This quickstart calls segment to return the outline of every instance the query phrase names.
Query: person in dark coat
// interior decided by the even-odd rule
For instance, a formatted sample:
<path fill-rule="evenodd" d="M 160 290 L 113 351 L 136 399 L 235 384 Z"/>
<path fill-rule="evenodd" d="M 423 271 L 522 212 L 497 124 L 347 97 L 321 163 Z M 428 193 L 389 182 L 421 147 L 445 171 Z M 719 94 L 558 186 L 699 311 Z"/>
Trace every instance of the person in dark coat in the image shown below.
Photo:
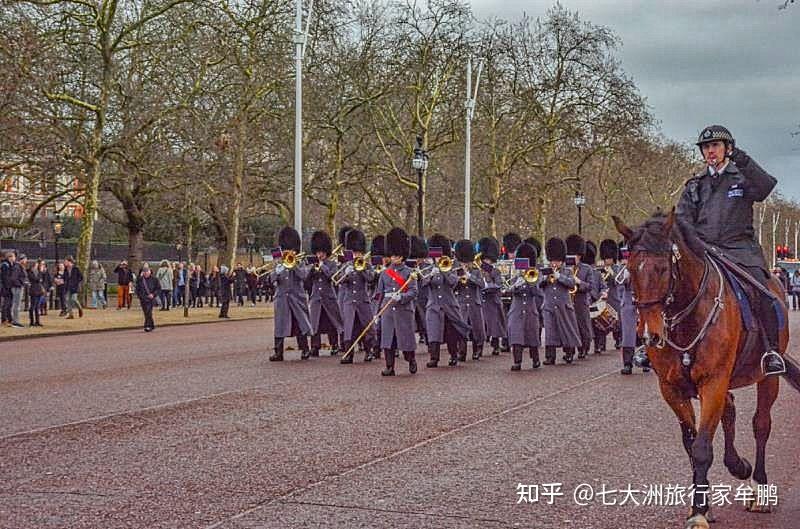
<path fill-rule="evenodd" d="M 382 262 L 376 266 L 372 278 L 367 287 L 370 295 L 370 302 L 373 315 L 377 313 L 380 308 L 379 296 L 377 294 L 377 285 L 381 274 L 390 265 L 390 259 L 386 254 L 385 235 L 381 234 L 374 237 L 370 244 L 370 253 L 373 258 L 380 257 Z M 381 328 L 381 323 L 379 319 L 373 327 L 376 336 L 375 343 L 373 350 L 373 359 L 380 359 L 382 350 L 380 346 Z"/>
<path fill-rule="evenodd" d="M 462 317 L 471 328 L 469 338 L 472 343 L 472 357 L 474 361 L 481 358 L 484 344 L 486 340 L 483 310 L 482 292 L 486 285 L 482 271 L 474 266 L 475 251 L 472 242 L 466 238 L 457 242 L 455 248 L 455 255 L 457 260 L 461 265 L 460 278 L 455 290 L 456 298 L 459 303 Z M 460 356 L 461 361 L 466 360 L 466 349 Z"/>
<path fill-rule="evenodd" d="M 220 275 L 219 265 L 214 265 L 208 276 L 208 288 L 207 292 L 208 294 L 207 305 L 210 307 L 219 307 Z"/>
<path fill-rule="evenodd" d="M 515 255 L 516 249 L 522 242 L 521 236 L 515 232 L 507 232 L 502 238 L 502 245 L 501 252 L 503 260 L 513 260 Z M 504 309 L 507 314 L 511 304 L 512 300 L 511 296 L 505 294 L 502 299 Z M 503 339 L 501 342 L 501 352 L 510 352 L 510 346 L 507 339 Z"/>
<path fill-rule="evenodd" d="M 220 308 L 219 318 L 230 319 L 228 314 L 230 302 L 232 298 L 232 288 L 234 281 L 234 274 L 229 270 L 227 266 L 222 265 L 217 278 L 218 280 L 219 289 L 217 294 Z"/>
<path fill-rule="evenodd" d="M 597 267 L 597 247 L 593 241 L 587 239 L 586 244 L 586 251 L 582 258 L 581 262 L 590 267 L 591 273 L 591 286 L 589 298 L 590 303 L 590 307 L 600 300 L 605 298 L 604 294 L 606 288 Z M 601 354 L 605 349 L 605 345 L 606 335 L 598 332 L 590 318 L 590 325 L 592 329 L 594 348 L 594 354 Z"/>
<path fill-rule="evenodd" d="M 545 246 L 546 255 L 552 269 L 551 273 L 541 278 L 539 286 L 543 292 L 544 298 L 543 304 L 545 331 L 545 359 L 543 363 L 547 365 L 555 364 L 557 347 L 563 348 L 565 362 L 572 363 L 576 348 L 580 346 L 581 340 L 580 333 L 570 292 L 575 286 L 574 276 L 565 263 L 567 249 L 563 239 L 555 238 L 549 238 Z"/>
<path fill-rule="evenodd" d="M 236 301 L 238 306 L 244 306 L 244 300 L 246 295 L 247 273 L 242 264 L 238 262 L 233 273 L 234 277 L 234 290 Z"/>
<path fill-rule="evenodd" d="M 365 262 L 364 268 L 358 271 L 355 266 L 347 264 L 353 268 L 348 270 L 339 287 L 338 298 L 343 320 L 343 338 L 342 348 L 345 352 L 349 350 L 355 340 L 370 323 L 373 317 L 373 311 L 369 287 L 375 280 L 375 271 L 370 262 Z M 356 229 L 352 229 L 348 232 L 345 242 L 345 249 L 352 251 L 355 260 L 365 259 L 366 253 L 366 239 L 364 233 Z M 362 341 L 365 347 L 365 362 L 369 362 L 375 358 L 375 349 L 378 348 L 374 326 L 366 331 Z M 340 363 L 345 364 L 352 364 L 355 351 L 348 355 L 341 358 Z"/>
<path fill-rule="evenodd" d="M 508 335 L 513 357 L 512 371 L 520 371 L 524 349 L 528 348 L 530 357 L 532 361 L 532 369 L 540 367 L 539 353 L 540 337 L 540 322 L 536 299 L 539 288 L 538 283 L 527 281 L 521 274 L 513 280 L 509 291 L 512 296 L 512 302 L 508 317 Z M 537 255 L 535 247 L 527 243 L 522 243 L 516 248 L 515 255 L 516 259 L 527 259 L 529 267 L 536 268 Z"/>
<path fill-rule="evenodd" d="M 27 276 L 27 283 L 29 303 L 29 327 L 41 326 L 39 308 L 41 303 L 41 299 L 45 294 L 40 267 L 38 262 L 31 262 L 29 267 L 26 272 Z"/>
<path fill-rule="evenodd" d="M 676 213 L 679 221 L 693 227 L 700 239 L 709 244 L 718 248 L 724 255 L 744 269 L 759 283 L 768 289 L 770 275 L 760 246 L 754 235 L 753 220 L 753 203 L 766 200 L 778 182 L 742 150 L 738 148 L 732 135 L 727 128 L 713 124 L 702 131 L 696 143 L 706 164 L 706 169 L 688 180 L 677 207 Z M 755 300 L 753 312 L 759 316 L 769 348 L 762 357 L 762 369 L 766 375 L 776 375 L 785 372 L 785 365 L 779 351 L 779 330 L 778 317 L 771 298 L 765 294 L 759 293 Z"/>
<path fill-rule="evenodd" d="M 307 284 L 310 290 L 310 321 L 312 329 L 311 346 L 311 356 L 318 358 L 321 346 L 321 334 L 326 332 L 331 349 L 330 356 L 337 356 L 339 351 L 338 346 L 338 337 L 343 328 L 343 323 L 336 292 L 332 283 L 331 278 L 338 268 L 338 264 L 334 261 L 329 259 L 333 248 L 330 236 L 325 231 L 315 231 L 311 238 L 311 252 L 316 256 L 317 264 L 306 266 L 307 272 Z"/>
<path fill-rule="evenodd" d="M 440 359 L 441 344 L 446 343 L 450 357 L 449 366 L 456 366 L 459 357 L 466 348 L 466 341 L 470 328 L 461 315 L 459 305 L 454 294 L 454 289 L 459 280 L 456 270 L 442 271 L 437 262 L 428 265 L 424 278 L 420 280 L 420 289 L 425 289 L 428 293 L 425 311 L 426 330 L 427 334 L 426 340 L 430 358 L 426 366 L 430 368 L 436 368 Z M 428 250 L 435 248 L 441 250 L 441 257 L 453 258 L 449 239 L 441 234 L 435 234 L 428 239 Z"/>
<path fill-rule="evenodd" d="M 40 259 L 38 263 L 42 287 L 44 292 L 40 300 L 39 311 L 40 309 L 40 315 L 47 315 L 47 298 L 48 294 L 53 288 L 53 280 L 45 261 Z"/>
<path fill-rule="evenodd" d="M 617 283 L 616 279 L 621 267 L 617 262 L 618 252 L 619 252 L 617 243 L 611 239 L 604 239 L 600 245 L 600 256 L 603 268 L 599 273 L 604 284 L 604 289 L 601 295 L 605 299 L 607 303 L 617 314 L 618 321 L 612 333 L 615 342 L 615 346 L 621 342 L 621 332 L 619 322 L 619 317 L 621 313 L 622 298 L 624 289 L 621 284 Z M 607 338 L 606 335 L 600 335 L 600 339 L 603 345 L 604 352 Z"/>
<path fill-rule="evenodd" d="M 492 347 L 492 355 L 500 355 L 500 339 L 507 339 L 507 318 L 505 309 L 502 301 L 501 290 L 503 283 L 503 279 L 500 273 L 494 265 L 500 257 L 500 249 L 498 241 L 492 237 L 483 237 L 478 242 L 478 250 L 481 255 L 482 264 L 481 268 L 482 276 L 485 282 L 485 286 L 482 290 L 484 320 L 486 325 L 486 333 Z"/>
<path fill-rule="evenodd" d="M 381 309 L 385 309 L 382 316 L 381 327 L 381 347 L 385 356 L 386 368 L 380 373 L 384 376 L 394 376 L 395 351 L 400 350 L 409 364 L 409 371 L 412 375 L 418 370 L 415 356 L 416 342 L 414 331 L 414 319 L 415 303 L 418 287 L 413 270 L 404 263 L 410 252 L 410 239 L 402 228 L 392 228 L 386 236 L 386 251 L 390 258 L 390 265 L 382 273 L 379 278 L 376 293 L 379 299 Z"/>
<path fill-rule="evenodd" d="M 81 285 L 83 281 L 83 276 L 79 268 L 75 265 L 73 256 L 69 256 L 64 260 L 65 268 L 64 276 L 65 288 L 65 292 L 67 296 L 67 319 L 74 319 L 73 310 L 77 308 L 79 317 L 83 317 L 83 309 L 78 298 Z"/>
<path fill-rule="evenodd" d="M 258 289 L 259 279 L 256 273 L 254 266 L 251 266 L 247 269 L 246 282 L 248 297 L 252 307 L 255 307 L 257 299 L 258 293 Z"/>
<path fill-rule="evenodd" d="M 429 287 L 422 282 L 418 283 L 418 293 L 415 302 L 415 320 L 416 328 L 419 338 L 419 343 L 427 343 L 426 318 L 426 310 L 429 292 Z M 425 240 L 412 234 L 410 244 L 410 258 L 417 262 L 417 268 L 422 268 L 428 261 L 428 245 Z"/>
<path fill-rule="evenodd" d="M 308 269 L 298 262 L 293 266 L 287 266 L 286 259 L 290 252 L 296 254 L 300 253 L 301 245 L 300 236 L 296 230 L 288 226 L 281 229 L 278 235 L 278 245 L 282 251 L 282 255 L 277 266 L 269 275 L 276 286 L 274 306 L 275 349 L 274 354 L 270 356 L 269 361 L 283 361 L 284 339 L 291 336 L 295 336 L 301 351 L 301 359 L 306 360 L 311 357 L 307 338 L 312 332 L 308 309 L 308 297 L 304 286 L 304 282 L 308 274 Z"/>
<path fill-rule="evenodd" d="M 576 234 L 571 234 L 566 239 L 567 255 L 574 256 L 577 265 L 570 271 L 575 275 L 574 280 L 577 287 L 577 291 L 573 298 L 573 303 L 581 339 L 581 343 L 578 349 L 578 359 L 585 358 L 593 338 L 593 332 L 589 308 L 592 301 L 591 297 L 593 284 L 593 267 L 583 262 L 582 259 L 586 252 L 586 244 L 583 238 Z"/>
<path fill-rule="evenodd" d="M 144 317 L 144 332 L 151 332 L 155 327 L 153 316 L 153 308 L 158 301 L 158 297 L 160 293 L 160 285 L 159 281 L 153 274 L 148 265 L 142 269 L 139 279 L 136 283 L 136 293 L 142 309 Z"/>
<path fill-rule="evenodd" d="M 130 309 L 131 303 L 131 299 L 130 286 L 133 281 L 133 274 L 128 265 L 127 261 L 123 260 L 115 267 L 114 272 L 117 276 L 117 283 L 118 287 L 117 292 L 117 310 L 121 310 L 124 306 Z"/>

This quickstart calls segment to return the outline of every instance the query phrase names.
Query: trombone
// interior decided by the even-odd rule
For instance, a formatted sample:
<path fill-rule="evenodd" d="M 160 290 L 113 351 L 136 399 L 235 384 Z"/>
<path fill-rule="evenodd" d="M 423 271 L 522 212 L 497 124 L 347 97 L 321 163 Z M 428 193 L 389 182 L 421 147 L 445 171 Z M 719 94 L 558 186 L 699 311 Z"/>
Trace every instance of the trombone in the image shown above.
<path fill-rule="evenodd" d="M 306 256 L 306 253 L 297 253 L 291 250 L 282 251 L 282 263 L 278 262 L 276 259 L 265 263 L 255 269 L 254 272 L 258 278 L 259 278 L 274 271 L 279 264 L 283 264 L 286 268 L 290 270 L 296 267 L 298 262 Z"/>
<path fill-rule="evenodd" d="M 437 258 L 435 262 L 432 264 L 420 269 L 419 272 L 418 279 L 424 279 L 430 277 L 433 273 L 434 268 L 438 268 L 440 272 L 445 273 L 458 270 L 464 268 L 463 265 L 455 268 L 453 268 L 453 259 L 445 254 L 444 256 Z"/>
<path fill-rule="evenodd" d="M 339 286 L 348 276 L 350 274 L 346 272 L 349 265 L 349 262 L 339 267 L 331 277 L 332 282 L 335 286 Z M 354 258 L 353 263 L 353 270 L 357 272 L 361 272 L 367 269 L 371 252 L 368 253 Z"/>

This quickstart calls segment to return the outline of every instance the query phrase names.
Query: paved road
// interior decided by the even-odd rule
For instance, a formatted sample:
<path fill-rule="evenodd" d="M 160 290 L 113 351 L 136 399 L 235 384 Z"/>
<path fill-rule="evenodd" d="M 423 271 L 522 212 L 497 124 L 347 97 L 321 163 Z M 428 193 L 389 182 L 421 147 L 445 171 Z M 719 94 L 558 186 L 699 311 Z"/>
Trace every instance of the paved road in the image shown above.
<path fill-rule="evenodd" d="M 689 470 L 673 415 L 659 398 L 653 374 L 620 377 L 618 355 L 611 353 L 569 365 L 511 374 L 508 355 L 407 375 L 401 362 L 401 377 L 380 378 L 380 363 L 341 366 L 331 357 L 302 362 L 294 351 L 283 364 L 267 363 L 271 321 L 246 321 L 163 329 L 151 334 L 128 331 L 74 337 L 33 339 L 6 345 L 0 353 L 0 528 L 161 528 L 418 527 L 653 528 L 682 527 L 685 506 L 576 504 L 571 493 L 580 482 L 610 489 L 689 484 Z M 717 509 L 715 529 L 795 528 L 800 517 L 800 395 L 784 384 L 776 406 L 768 459 L 769 479 L 777 485 L 781 506 L 771 515 L 748 514 L 738 504 Z M 754 450 L 750 426 L 755 390 L 737 391 L 740 453 L 751 456 Z M 710 482 L 736 487 L 740 484 L 724 471 L 719 435 Z M 518 505 L 517 484 L 541 485 L 538 503 Z M 562 483 L 560 495 L 548 506 L 543 484 Z M 622 501 L 624 494 L 611 494 L 607 501 Z M 792 318 L 792 326 L 800 333 L 800 318 Z"/>

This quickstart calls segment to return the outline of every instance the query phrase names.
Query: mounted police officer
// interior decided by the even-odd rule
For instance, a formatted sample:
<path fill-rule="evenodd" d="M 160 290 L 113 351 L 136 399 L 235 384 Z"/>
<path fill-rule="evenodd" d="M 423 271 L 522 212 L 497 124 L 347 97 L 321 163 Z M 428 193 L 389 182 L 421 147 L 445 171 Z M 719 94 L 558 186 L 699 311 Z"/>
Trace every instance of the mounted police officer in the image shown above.
<path fill-rule="evenodd" d="M 720 249 L 725 256 L 745 270 L 759 283 L 768 289 L 770 276 L 759 244 L 754 237 L 753 220 L 753 203 L 765 200 L 776 185 L 777 180 L 763 169 L 743 151 L 736 147 L 734 138 L 728 129 L 718 124 L 704 128 L 696 143 L 706 164 L 706 169 L 688 181 L 677 207 L 677 214 L 681 220 L 694 226 L 698 235 L 703 241 Z M 762 368 L 766 375 L 782 374 L 785 370 L 785 365 L 778 351 L 778 317 L 772 305 L 773 299 L 760 292 L 754 302 L 754 313 L 760 316 L 768 347 L 762 358 Z"/>

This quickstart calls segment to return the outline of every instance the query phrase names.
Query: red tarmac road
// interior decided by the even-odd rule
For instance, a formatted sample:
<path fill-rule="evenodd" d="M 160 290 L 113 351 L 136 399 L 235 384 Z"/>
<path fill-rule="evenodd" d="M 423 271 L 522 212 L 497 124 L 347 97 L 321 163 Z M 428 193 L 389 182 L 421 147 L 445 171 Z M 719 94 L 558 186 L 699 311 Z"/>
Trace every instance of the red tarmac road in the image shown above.
<path fill-rule="evenodd" d="M 295 351 L 282 363 L 267 363 L 272 321 L 249 321 L 164 328 L 150 334 L 134 331 L 24 340 L 4 345 L 0 354 L 0 528 L 205 528 L 372 527 L 501 528 L 681 528 L 688 507 L 663 505 L 577 505 L 571 494 L 577 485 L 588 482 L 595 490 L 690 484 L 690 472 L 676 421 L 657 391 L 655 375 L 619 376 L 619 354 L 613 352 L 565 365 L 511 373 L 508 353 L 451 368 L 425 369 L 423 353 L 418 374 L 410 377 L 401 359 L 397 378 L 380 378 L 381 362 L 343 366 L 327 356 L 302 363 Z M 797 529 L 800 511 L 800 395 L 782 383 L 768 449 L 768 476 L 777 487 L 780 505 L 773 514 L 747 514 L 739 503 L 717 508 L 715 529 Z M 737 390 L 738 451 L 753 462 L 754 446 L 750 425 L 755 389 Z M 561 483 L 561 495 L 549 506 L 541 488 L 537 504 L 518 504 L 517 485 Z M 710 482 L 732 487 L 731 500 L 740 484 L 723 468 L 721 429 L 717 436 Z M 611 493 L 606 501 L 621 501 L 625 495 Z M 800 317 L 790 319 L 796 335 Z"/>

